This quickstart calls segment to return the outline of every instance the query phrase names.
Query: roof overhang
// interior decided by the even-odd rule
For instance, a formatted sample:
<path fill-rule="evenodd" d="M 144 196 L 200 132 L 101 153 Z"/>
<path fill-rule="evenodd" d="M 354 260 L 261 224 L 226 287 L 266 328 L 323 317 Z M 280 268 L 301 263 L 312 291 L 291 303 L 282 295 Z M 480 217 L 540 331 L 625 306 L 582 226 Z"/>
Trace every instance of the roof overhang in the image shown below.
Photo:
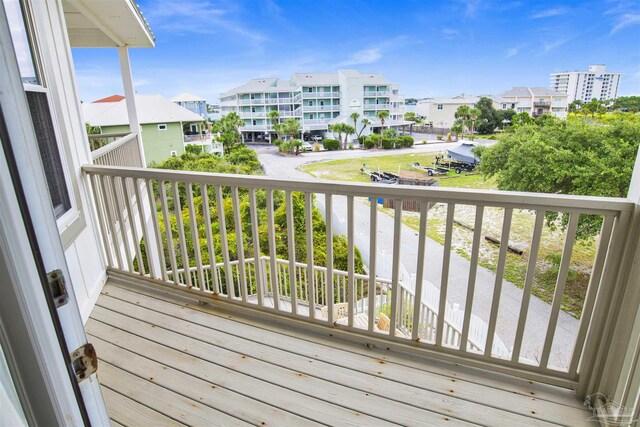
<path fill-rule="evenodd" d="M 154 47 L 155 39 L 148 24 L 142 15 L 135 1 L 131 0 L 62 0 L 68 35 L 71 46 L 75 48 L 114 47 Z"/>

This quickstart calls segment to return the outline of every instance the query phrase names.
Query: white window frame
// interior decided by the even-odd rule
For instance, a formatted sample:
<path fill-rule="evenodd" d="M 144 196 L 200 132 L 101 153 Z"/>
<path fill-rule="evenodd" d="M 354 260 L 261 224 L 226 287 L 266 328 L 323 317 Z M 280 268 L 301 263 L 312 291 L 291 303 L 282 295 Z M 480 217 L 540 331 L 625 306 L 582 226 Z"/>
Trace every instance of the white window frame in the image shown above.
<path fill-rule="evenodd" d="M 157 127 L 158 131 L 167 131 L 168 129 L 168 127 L 166 123 L 161 123 L 163 124 L 158 124 Z"/>
<path fill-rule="evenodd" d="M 63 145 L 62 141 L 67 140 L 67 135 L 62 135 L 65 128 L 63 120 L 56 113 L 56 109 L 53 103 L 55 89 L 53 79 L 48 78 L 45 64 L 54 68 L 56 66 L 49 61 L 59 61 L 54 53 L 43 55 L 43 52 L 55 52 L 47 48 L 47 40 L 43 40 L 34 28 L 34 14 L 30 3 L 25 1 L 23 11 L 26 31 L 36 74 L 39 80 L 39 84 L 23 84 L 24 92 L 38 92 L 46 94 L 49 111 L 56 141 L 65 183 L 70 204 L 69 209 L 55 221 L 64 247 L 66 250 L 78 235 L 87 225 L 86 219 L 80 203 L 80 190 L 77 183 L 71 176 L 71 159 L 74 154 L 70 152 L 70 148 Z"/>

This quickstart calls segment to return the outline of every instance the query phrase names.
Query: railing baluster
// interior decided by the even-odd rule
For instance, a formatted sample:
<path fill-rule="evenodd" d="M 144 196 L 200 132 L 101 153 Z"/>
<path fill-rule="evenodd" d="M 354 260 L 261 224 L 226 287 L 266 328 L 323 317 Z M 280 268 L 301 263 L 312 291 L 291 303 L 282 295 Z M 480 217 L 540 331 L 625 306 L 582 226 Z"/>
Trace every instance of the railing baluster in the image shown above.
<path fill-rule="evenodd" d="M 173 196 L 174 210 L 176 217 L 177 232 L 179 239 L 180 249 L 182 257 L 185 281 L 188 288 L 192 288 L 189 258 L 187 253 L 185 233 L 184 229 L 179 191 L 177 181 L 171 181 L 171 184 Z"/>
<path fill-rule="evenodd" d="M 354 262 L 355 254 L 354 236 L 355 232 L 354 227 L 354 196 L 347 196 L 347 228 L 348 250 L 348 270 L 347 293 L 347 300 L 349 306 L 348 313 L 348 326 L 353 328 L 354 318 L 355 300 L 354 277 Z"/>
<path fill-rule="evenodd" d="M 245 268 L 244 245 L 244 241 L 241 222 L 239 204 L 238 188 L 234 186 L 231 189 L 232 205 L 234 216 L 234 220 L 236 239 L 236 243 L 238 262 L 237 268 L 238 274 L 238 280 L 242 302 L 247 302 L 247 278 Z"/>
<path fill-rule="evenodd" d="M 523 296 L 521 304 L 511 361 L 514 364 L 519 363 L 519 357 L 523 340 L 529 305 L 531 297 L 531 292 L 535 275 L 535 270 L 537 262 L 539 249 L 544 222 L 545 212 L 541 210 L 537 210 L 533 234 L 528 263 L 523 290 Z"/>
<path fill-rule="evenodd" d="M 567 229 L 567 233 L 556 284 L 547 332 L 545 338 L 542 356 L 539 366 L 544 369 L 547 368 L 551 349 L 554 338 L 565 287 L 575 240 L 577 227 L 579 218 L 579 214 L 575 213 L 570 213 L 570 217 Z"/>
<path fill-rule="evenodd" d="M 482 223 L 484 210 L 484 206 L 476 206 L 474 230 L 471 257 L 467 290 L 465 305 L 464 316 L 461 338 L 460 350 L 465 352 L 468 350 L 467 345 L 470 323 L 472 312 L 473 300 L 475 292 L 475 286 L 477 275 L 477 271 L 479 250 L 482 228 Z"/>
<path fill-rule="evenodd" d="M 274 215 L 273 194 L 273 190 L 269 189 L 266 192 L 267 214 L 267 224 L 269 244 L 269 257 L 270 267 L 269 271 L 271 280 L 272 295 L 274 307 L 275 310 L 280 310 L 280 287 L 278 267 L 276 263 L 276 245 L 275 232 Z"/>
<path fill-rule="evenodd" d="M 196 220 L 196 214 L 193 197 L 193 188 L 190 182 L 186 187 L 187 204 L 189 215 L 191 232 L 191 236 L 193 241 L 193 248 L 197 271 L 197 276 L 198 288 L 201 292 L 205 291 L 204 277 L 201 252 L 199 239 L 198 226 Z"/>
<path fill-rule="evenodd" d="M 492 351 L 500 301 L 502 292 L 502 287 L 508 247 L 512 220 L 513 208 L 505 208 L 503 222 L 498 262 L 496 269 L 496 276 L 493 295 L 491 313 L 489 319 L 488 332 L 484 354 L 486 358 L 492 357 Z"/>
<path fill-rule="evenodd" d="M 96 179 L 100 180 L 100 176 L 93 175 L 89 174 L 88 177 L 93 192 L 96 211 L 100 230 L 102 237 L 102 241 L 108 267 L 116 268 L 116 264 L 114 262 L 110 241 L 111 240 L 106 231 L 104 214 L 106 213 L 107 209 L 106 204 L 103 200 L 103 197 L 95 183 Z"/>
<path fill-rule="evenodd" d="M 294 236 L 295 228 L 293 217 L 293 203 L 291 191 L 286 191 L 286 211 L 287 231 L 289 266 L 289 285 L 292 310 L 293 315 L 297 314 L 297 294 L 296 273 L 296 269 L 295 265 L 296 261 L 295 254 L 295 247 Z"/>
<path fill-rule="evenodd" d="M 308 290 L 309 318 L 315 319 L 315 292 L 316 286 L 315 282 L 314 265 L 313 238 L 313 222 L 312 218 L 313 200 L 313 193 L 305 193 L 305 216 L 306 238 L 307 264 Z"/>
<path fill-rule="evenodd" d="M 138 208 L 138 213 L 141 225 L 142 233 L 144 238 L 148 265 L 149 265 L 149 272 L 151 277 L 158 278 L 158 272 L 154 271 L 156 270 L 150 247 L 151 242 L 149 238 L 150 234 L 144 211 L 144 202 L 141 191 L 141 186 L 144 185 L 144 180 L 140 180 L 136 178 L 133 178 L 133 186 L 135 191 L 136 201 Z M 149 205 L 149 209 L 151 209 L 151 205 Z"/>
<path fill-rule="evenodd" d="M 221 186 L 216 186 L 216 202 L 218 213 L 219 226 L 221 242 L 221 247 L 224 267 L 225 275 L 225 280 L 227 288 L 226 294 L 228 298 L 235 298 L 234 282 L 233 277 L 233 272 L 230 263 L 229 253 L 227 239 L 226 223 L 224 207 L 223 195 Z"/>
<path fill-rule="evenodd" d="M 207 244 L 207 248 L 209 256 L 209 268 L 211 272 L 211 278 L 208 274 L 206 279 L 207 283 L 211 280 L 212 285 L 210 290 L 215 294 L 219 294 L 221 290 L 218 283 L 215 252 L 211 227 L 212 223 L 211 222 L 210 209 L 207 186 L 206 184 L 201 184 L 200 188 L 204 223 L 206 234 Z"/>
<path fill-rule="evenodd" d="M 117 189 L 115 183 L 115 178 L 110 177 L 111 185 L 116 206 L 116 213 L 118 218 L 121 237 L 122 243 L 123 241 L 124 251 L 126 255 L 126 263 L 127 263 L 129 272 L 134 272 L 131 253 L 129 243 L 128 234 L 126 230 L 126 226 L 123 214 L 123 206 L 121 205 L 120 198 L 117 193 Z M 124 178 L 122 177 L 118 177 L 121 183 Z"/>
<path fill-rule="evenodd" d="M 325 194 L 325 213 L 326 235 L 326 266 L 327 270 L 326 274 L 328 319 L 327 318 L 328 323 L 333 324 L 334 320 L 334 302 L 335 298 L 334 293 L 333 262 L 333 225 L 332 194 Z"/>
<path fill-rule="evenodd" d="M 394 202 L 394 241 L 393 246 L 392 281 L 391 287 L 392 291 L 390 317 L 390 328 L 389 335 L 395 338 L 398 309 L 400 286 L 399 282 L 400 266 L 400 258 L 402 222 L 402 200 L 395 199 Z"/>
<path fill-rule="evenodd" d="M 151 179 L 146 179 L 146 186 L 151 214 L 151 221 L 152 221 L 159 258 L 160 271 L 162 280 L 168 281 L 165 261 L 165 257 L 159 225 L 157 213 L 156 199 L 153 193 L 153 185 Z M 157 185 L 161 185 L 159 181 Z"/>
<path fill-rule="evenodd" d="M 166 191 L 166 186 L 165 181 L 160 181 L 158 181 L 160 192 L 160 197 L 161 207 L 165 228 L 165 232 L 167 240 L 167 246 L 169 254 L 174 284 L 178 285 L 180 283 L 178 275 L 177 261 L 170 218 L 169 213 Z"/>
<path fill-rule="evenodd" d="M 422 305 L 422 292 L 426 259 L 425 253 L 427 229 L 428 203 L 427 201 L 420 201 L 420 216 L 419 235 L 417 261 L 415 291 L 415 296 L 413 308 L 412 331 L 412 340 L 417 341 L 419 337 L 420 314 Z"/>
<path fill-rule="evenodd" d="M 128 216 L 133 244 L 138 262 L 139 272 L 140 276 L 145 274 L 144 263 L 141 252 L 140 247 L 140 237 L 139 237 L 135 221 L 135 218 L 132 207 L 132 199 L 127 182 L 127 178 L 121 178 L 121 183 L 123 194 L 123 200 Z M 142 216 L 141 221 L 142 223 Z"/>
<path fill-rule="evenodd" d="M 262 273 L 260 266 L 261 253 L 260 252 L 260 242 L 258 218 L 256 200 L 255 189 L 248 189 L 249 193 L 250 213 L 253 242 L 254 260 L 254 269 L 255 281 L 258 303 L 259 307 L 264 305 L 264 297 L 263 290 L 266 289 L 263 282 Z"/>
<path fill-rule="evenodd" d="M 436 346 L 442 346 L 443 338 L 443 332 L 445 321 L 447 301 L 447 293 L 449 273 L 449 269 L 451 256 L 452 234 L 455 209 L 455 204 L 449 203 L 447 206 L 447 215 L 443 255 L 441 279 L 439 301 L 439 305 L 437 321 L 436 340 Z M 448 340 L 448 332 L 447 334 L 447 342 Z"/>
<path fill-rule="evenodd" d="M 376 299 L 376 253 L 378 248 L 377 244 L 378 236 L 378 197 L 374 195 L 371 198 L 371 205 L 369 208 L 369 302 L 367 318 L 369 332 L 373 332 L 373 325 L 375 321 Z M 381 288 L 379 292 L 383 292 Z"/>
<path fill-rule="evenodd" d="M 583 349 L 588 326 L 590 321 L 599 287 L 604 270 L 605 260 L 606 260 L 612 234 L 615 217 L 611 215 L 607 215 L 604 219 L 600 235 L 600 239 L 588 287 L 582 312 L 577 336 L 569 367 L 569 374 L 573 376 L 576 374 Z"/>

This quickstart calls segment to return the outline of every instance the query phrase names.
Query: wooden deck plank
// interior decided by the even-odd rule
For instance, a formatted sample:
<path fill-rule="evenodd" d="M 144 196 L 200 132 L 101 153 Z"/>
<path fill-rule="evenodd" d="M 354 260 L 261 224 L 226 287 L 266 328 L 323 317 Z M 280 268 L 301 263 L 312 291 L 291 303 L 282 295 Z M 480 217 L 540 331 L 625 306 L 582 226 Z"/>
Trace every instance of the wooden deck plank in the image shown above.
<path fill-rule="evenodd" d="M 224 368 L 192 355 L 145 339 L 133 334 L 102 323 L 92 318 L 87 322 L 86 328 L 92 336 L 108 339 L 133 352 L 143 355 L 148 358 L 191 374 L 203 380 L 214 382 L 221 386 L 253 398 L 264 403 L 284 409 L 306 418 L 314 420 L 322 420 L 324 424 L 339 425 L 360 425 L 364 423 L 371 425 L 386 425 L 391 424 L 378 419 L 304 395 L 289 390 L 255 378 L 251 373 L 243 374 L 230 369 Z M 109 357 L 106 352 L 102 357 Z M 238 355 L 238 362 L 242 357 Z"/>
<path fill-rule="evenodd" d="M 133 295 L 125 292 L 150 297 L 153 304 L 165 307 L 162 301 L 208 314 L 214 313 L 234 324 L 239 323 L 251 326 L 261 334 L 277 341 L 288 340 L 289 336 L 322 347 L 331 347 L 339 357 L 348 357 L 355 354 L 369 357 L 375 360 L 381 360 L 403 367 L 407 367 L 466 383 L 471 383 L 488 387 L 492 390 L 502 390 L 510 395 L 515 394 L 570 407 L 589 413 L 571 391 L 508 375 L 496 373 L 421 356 L 377 349 L 372 350 L 356 343 L 348 342 L 331 337 L 331 329 L 328 329 L 326 335 L 311 334 L 284 327 L 278 324 L 270 324 L 231 312 L 212 305 L 201 305 L 189 298 L 159 289 L 152 289 L 142 284 L 134 289 L 126 285 L 116 284 L 108 284 L 103 291 L 104 295 L 115 294 L 122 295 L 125 300 Z"/>
<path fill-rule="evenodd" d="M 311 421 L 229 390 L 159 363 L 107 342 L 92 335 L 92 341 L 104 362 L 116 366 L 136 376 L 148 378 L 152 382 L 203 404 L 221 411 L 254 425 L 268 426 L 273 425 L 288 425 L 305 426 L 318 425 Z"/>
<path fill-rule="evenodd" d="M 133 426 L 139 425 L 168 426 L 181 426 L 185 425 L 162 414 L 112 390 L 106 387 L 102 387 L 102 391 L 110 418 L 111 426 L 122 426 L 126 425 Z"/>
<path fill-rule="evenodd" d="M 221 412 L 203 405 L 196 401 L 173 392 L 152 382 L 129 373 L 104 361 L 100 365 L 100 381 L 108 388 L 114 390 L 134 401 L 183 424 L 192 425 L 246 426 L 248 424 Z M 140 421 L 132 424 L 123 422 L 130 425 L 141 425 Z"/>
<path fill-rule="evenodd" d="M 340 366 L 372 375 L 376 375 L 399 382 L 486 405 L 511 411 L 553 422 L 567 422 L 580 425 L 590 415 L 580 406 L 566 406 L 540 397 L 539 393 L 532 391 L 527 395 L 509 390 L 497 389 L 489 385 L 466 381 L 455 374 L 449 375 L 429 372 L 397 363 L 397 358 L 392 360 L 359 346 L 332 347 L 328 352 L 326 341 L 321 344 L 305 340 L 298 340 L 292 343 L 290 337 L 279 331 L 275 332 L 258 328 L 244 318 L 240 319 L 226 313 L 213 324 L 210 320 L 211 312 L 220 316 L 221 312 L 213 307 L 194 305 L 192 300 L 186 299 L 192 303 L 175 300 L 173 295 L 156 298 L 155 291 L 150 291 L 152 296 L 148 296 L 144 291 L 140 292 L 111 286 L 105 293 L 122 299 L 140 303 L 152 309 L 184 318 L 188 317 L 189 322 L 198 323 L 207 327 L 278 348 L 288 348 L 292 352 L 308 357 L 322 360 L 336 366 Z M 552 398 L 557 395 L 564 397 L 570 392 L 550 387 L 547 397 Z M 184 313 L 184 309 L 194 309 L 188 314 Z M 165 304 L 171 301 L 174 308 Z M 536 390 L 540 389 L 544 390 L 544 386 L 538 386 Z M 332 340 L 330 344 L 336 345 L 336 340 Z M 422 365 L 427 365 L 422 358 Z"/>
<path fill-rule="evenodd" d="M 91 318 L 117 328 L 133 332 L 165 347 L 184 352 L 217 365 L 243 373 L 247 373 L 254 377 L 296 392 L 300 396 L 306 395 L 337 405 L 389 422 L 406 425 L 419 425 L 426 419 L 452 422 L 456 417 L 437 413 L 426 409 L 387 399 L 370 393 L 366 393 L 341 384 L 332 383 L 306 374 L 303 366 L 281 367 L 214 345 L 162 328 L 119 313 L 96 307 Z"/>
<path fill-rule="evenodd" d="M 186 313 L 175 306 L 166 308 L 163 314 L 146 308 L 146 301 L 136 305 L 104 294 L 94 317 L 104 321 L 100 314 L 104 308 L 184 335 L 276 365 L 297 370 L 309 375 L 392 400 L 401 402 L 449 416 L 475 423 L 490 424 L 498 419 L 514 424 L 544 425 L 543 420 L 531 419 L 528 411 L 545 412 L 542 416 L 552 420 L 562 416 L 562 413 L 551 413 L 538 405 L 533 399 L 527 398 L 528 405 L 519 409 L 526 414 L 521 414 L 489 407 L 482 403 L 477 403 L 464 398 L 469 393 L 464 389 L 458 394 L 449 380 L 445 382 L 442 393 L 397 382 L 381 376 L 367 374 L 317 359 L 309 358 L 273 347 L 265 348 L 266 341 L 258 342 L 247 339 L 246 331 L 240 331 L 242 338 L 216 329 L 217 319 L 210 321 L 207 327 L 198 324 L 202 319 L 191 318 L 208 316 L 197 312 Z M 294 347 L 298 350 L 301 344 L 297 341 L 288 348 Z M 486 396 L 470 395 L 478 400 L 482 399 L 487 400 Z M 353 365 L 359 365 L 363 356 L 353 361 Z M 146 330 L 153 333 L 148 326 L 140 331 Z M 174 317 L 175 314 L 184 316 L 184 318 Z M 424 385 L 431 385 L 428 381 L 424 381 Z"/>

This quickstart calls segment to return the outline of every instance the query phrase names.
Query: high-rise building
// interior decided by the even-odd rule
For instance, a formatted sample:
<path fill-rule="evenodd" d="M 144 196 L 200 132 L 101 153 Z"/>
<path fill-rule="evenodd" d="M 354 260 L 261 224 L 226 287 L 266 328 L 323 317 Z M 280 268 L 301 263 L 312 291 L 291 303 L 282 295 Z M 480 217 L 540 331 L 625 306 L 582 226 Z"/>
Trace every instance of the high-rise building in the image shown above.
<path fill-rule="evenodd" d="M 359 113 L 358 129 L 363 118 L 368 118 L 372 124 L 363 131 L 365 135 L 381 128 L 381 123 L 376 114 L 382 110 L 388 111 L 389 115 L 384 124 L 385 127 L 396 127 L 408 124 L 404 120 L 404 97 L 399 94 L 399 86 L 390 82 L 379 73 L 363 73 L 353 70 L 341 70 L 335 73 L 294 73 L 289 80 L 273 78 L 252 79 L 247 83 L 220 95 L 221 114 L 237 112 L 246 124 L 240 128 L 244 141 L 270 141 L 275 135 L 272 123 L 268 115 L 271 110 L 279 111 L 281 121 L 292 117 L 300 120 L 302 132 L 308 135 L 326 133 L 329 125 L 342 122 L 354 125 L 350 115 L 355 112 Z"/>
<path fill-rule="evenodd" d="M 613 99 L 617 98 L 617 95 L 621 77 L 621 73 L 611 72 L 606 73 L 606 67 L 603 63 L 599 65 L 590 65 L 588 71 L 574 71 L 551 73 L 550 78 L 550 88 L 555 91 L 568 94 L 568 103 L 577 100 L 588 102 L 594 99 L 602 100 Z"/>

